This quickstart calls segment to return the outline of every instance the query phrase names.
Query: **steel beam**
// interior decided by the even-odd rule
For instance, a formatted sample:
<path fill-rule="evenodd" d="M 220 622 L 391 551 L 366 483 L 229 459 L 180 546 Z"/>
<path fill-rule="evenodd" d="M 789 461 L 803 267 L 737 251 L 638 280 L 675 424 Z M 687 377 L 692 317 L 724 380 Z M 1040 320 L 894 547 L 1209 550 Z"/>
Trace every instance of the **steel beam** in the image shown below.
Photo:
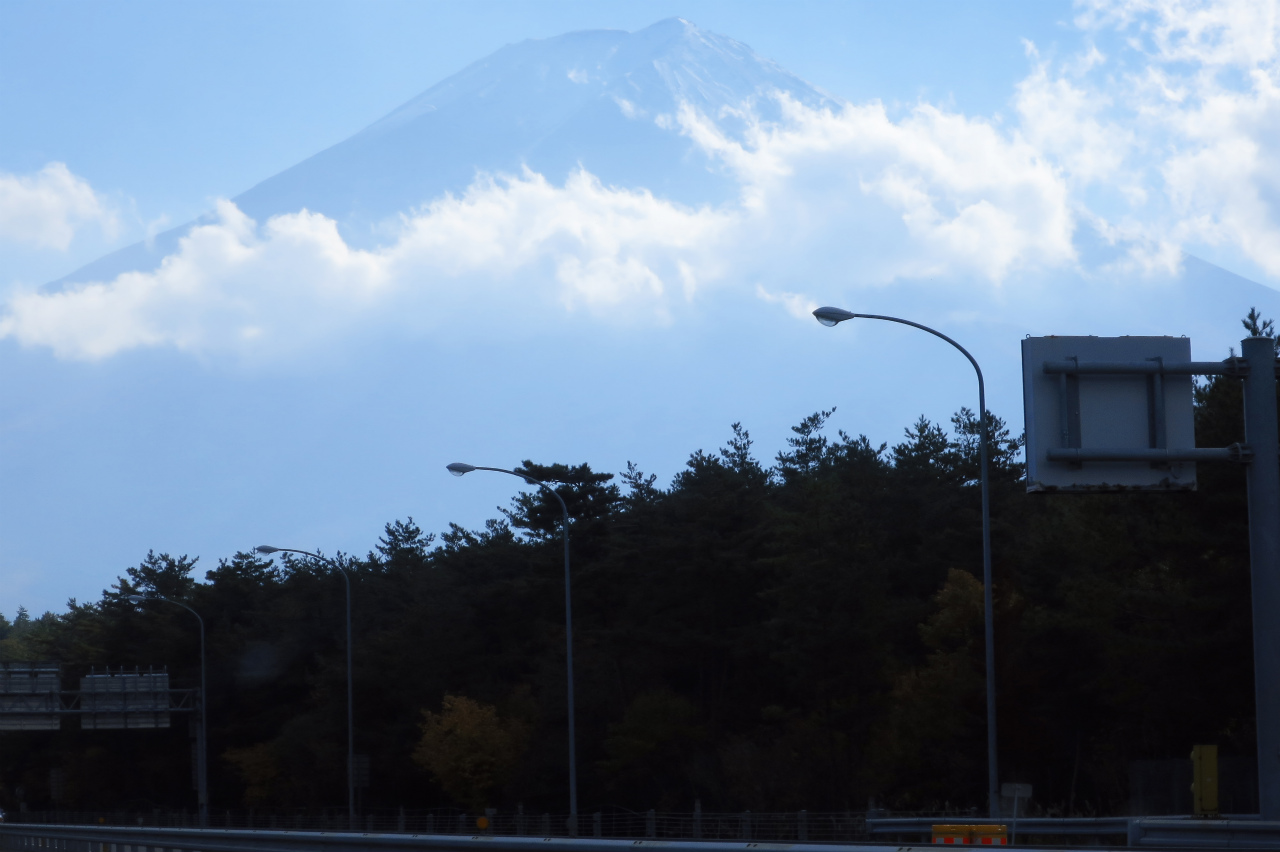
<path fill-rule="evenodd" d="M 1069 462 L 1109 462 L 1142 461 L 1154 463 L 1167 462 L 1198 462 L 1219 461 L 1248 462 L 1252 456 L 1251 447 L 1242 444 L 1223 448 L 1141 449 L 1075 448 L 1049 448 L 1046 455 L 1050 461 Z"/>
<path fill-rule="evenodd" d="M 1243 377 L 1248 370 L 1248 366 L 1240 359 L 1230 358 L 1222 361 L 1167 363 L 1156 361 L 1116 362 L 1079 362 L 1075 360 L 1051 361 L 1044 362 L 1044 373 L 1049 374 L 1078 375 L 1086 374 L 1111 375 L 1155 374 L 1162 375 L 1222 375 Z"/>

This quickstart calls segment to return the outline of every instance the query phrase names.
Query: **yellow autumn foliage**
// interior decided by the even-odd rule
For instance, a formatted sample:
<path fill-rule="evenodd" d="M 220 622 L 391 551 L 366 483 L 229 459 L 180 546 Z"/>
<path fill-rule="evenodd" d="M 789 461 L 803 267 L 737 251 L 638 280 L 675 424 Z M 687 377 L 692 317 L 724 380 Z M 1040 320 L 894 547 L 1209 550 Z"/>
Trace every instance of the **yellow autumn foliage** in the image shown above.
<path fill-rule="evenodd" d="M 491 793 L 508 780 L 525 748 L 529 728 L 522 720 L 501 718 L 496 707 L 462 696 L 445 695 L 440 712 L 423 711 L 422 734 L 412 759 L 430 772 L 446 793 L 460 803 L 477 810 L 488 804 Z"/>
<path fill-rule="evenodd" d="M 267 742 L 240 748 L 228 748 L 223 753 L 223 757 L 236 768 L 245 786 L 242 803 L 250 807 L 270 804 L 275 801 L 275 788 L 282 774 L 278 751 L 275 743 Z"/>

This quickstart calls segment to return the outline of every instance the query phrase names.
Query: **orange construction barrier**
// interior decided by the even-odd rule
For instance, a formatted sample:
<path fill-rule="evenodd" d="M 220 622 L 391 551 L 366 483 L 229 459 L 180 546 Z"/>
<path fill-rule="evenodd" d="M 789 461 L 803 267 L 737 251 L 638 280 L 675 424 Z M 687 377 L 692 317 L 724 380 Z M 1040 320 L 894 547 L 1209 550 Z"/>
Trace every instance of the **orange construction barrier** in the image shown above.
<path fill-rule="evenodd" d="M 1008 845 L 1008 828 L 1004 825 L 974 825 L 973 830 L 973 837 L 972 842 L 976 845 Z"/>
<path fill-rule="evenodd" d="M 932 826 L 932 843 L 937 844 L 976 845 L 1008 845 L 1008 826 L 986 824 L 972 825 L 940 824 Z"/>

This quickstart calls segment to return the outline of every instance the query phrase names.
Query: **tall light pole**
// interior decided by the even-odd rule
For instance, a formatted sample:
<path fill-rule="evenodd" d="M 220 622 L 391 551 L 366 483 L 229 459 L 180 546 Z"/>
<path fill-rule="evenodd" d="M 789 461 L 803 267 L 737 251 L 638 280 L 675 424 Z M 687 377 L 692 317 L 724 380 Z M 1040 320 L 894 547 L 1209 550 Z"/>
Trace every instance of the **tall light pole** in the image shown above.
<path fill-rule="evenodd" d="M 991 555 L 988 464 L 989 454 L 989 434 L 985 403 L 985 386 L 982 372 L 977 362 L 967 350 L 948 336 L 932 328 L 909 320 L 883 315 L 860 314 L 833 307 L 821 307 L 812 312 L 816 319 L 824 325 L 830 327 L 846 320 L 857 318 L 887 321 L 910 326 L 929 333 L 949 343 L 963 354 L 972 365 L 977 375 L 979 398 L 981 506 L 983 562 L 985 665 L 987 720 L 988 781 L 989 815 L 993 818 L 999 817 L 1000 809 L 997 752 L 997 727 Z"/>
<path fill-rule="evenodd" d="M 547 491 L 559 501 L 563 514 L 562 532 L 564 555 L 564 572 L 568 698 L 569 777 L 570 795 L 570 820 L 569 829 L 572 836 L 577 836 L 578 830 L 575 717 L 575 703 L 570 567 L 569 532 L 569 514 L 563 498 L 547 484 L 521 472 L 493 467 L 482 467 L 457 462 L 447 465 L 448 472 L 459 477 L 476 470 L 494 471 L 518 477 Z"/>
<path fill-rule="evenodd" d="M 352 648 L 351 585 L 348 573 L 339 563 L 316 553 L 298 549 L 261 545 L 255 548 L 256 552 L 263 554 L 283 552 L 300 554 L 324 563 L 339 571 L 344 579 L 346 595 L 346 664 L 347 686 L 347 782 L 349 829 L 356 830 L 354 760 L 353 670 L 352 661 Z"/>
<path fill-rule="evenodd" d="M 164 601 L 181 607 L 192 613 L 199 623 L 200 645 L 200 677 L 199 724 L 197 730 L 197 793 L 200 824 L 202 828 L 208 826 L 207 744 L 207 704 L 205 650 L 205 626 L 202 618 L 196 610 L 184 603 L 157 595 L 135 595 L 126 596 L 132 604 L 138 605 L 148 600 Z"/>

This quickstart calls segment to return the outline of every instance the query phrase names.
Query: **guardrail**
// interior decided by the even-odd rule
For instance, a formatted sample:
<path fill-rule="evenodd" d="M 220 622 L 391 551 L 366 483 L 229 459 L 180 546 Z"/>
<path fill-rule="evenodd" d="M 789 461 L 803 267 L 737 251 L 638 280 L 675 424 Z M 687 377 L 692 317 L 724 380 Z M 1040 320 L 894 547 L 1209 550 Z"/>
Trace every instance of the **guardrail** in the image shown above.
<path fill-rule="evenodd" d="M 0 850 L 7 852 L 32 852 L 46 849 L 61 852 L 369 852 L 377 849 L 386 852 L 634 852 L 648 848 L 660 852 L 743 852 L 747 850 L 785 850 L 806 848 L 797 844 L 749 842 L 648 840 L 619 840 L 588 838 L 532 837 L 379 834 L 328 832 L 290 832 L 211 829 L 168 829 L 4 824 L 0 826 Z M 902 845 L 848 844 L 821 844 L 822 852 L 902 852 Z"/>
<path fill-rule="evenodd" d="M 1128 839 L 1130 846 L 1226 849 L 1280 849 L 1280 822 L 1242 819 L 1163 819 L 1139 818 L 1131 821 Z"/>
<path fill-rule="evenodd" d="M 1280 849 L 1280 822 L 1248 818 L 1205 819 L 1186 817 L 1162 818 L 1140 817 L 1064 818 L 1033 818 L 1001 819 L 1002 824 L 1010 825 L 1013 837 L 1123 837 L 1129 847 L 1153 847 L 1199 849 Z M 936 819 L 915 817 L 867 819 L 867 832 L 873 836 L 928 836 Z"/>
<path fill-rule="evenodd" d="M 59 852 L 635 852 L 649 848 L 657 852 L 745 852 L 749 850 L 799 850 L 820 848 L 823 852 L 901 852 L 909 846 L 868 843 L 797 843 L 783 842 L 647 839 L 625 839 L 336 832 L 274 831 L 231 829 L 191 829 L 82 826 L 0 823 L 0 852 L 33 852 L 50 849 Z M 1018 835 L 1029 836 L 1124 837 L 1128 847 L 1195 849 L 1280 849 L 1280 822 L 1243 819 L 1120 818 L 1018 819 Z M 933 822 L 917 818 L 876 820 L 868 827 L 878 835 L 930 833 Z M 1096 852 L 1100 843 L 1089 845 Z"/>

